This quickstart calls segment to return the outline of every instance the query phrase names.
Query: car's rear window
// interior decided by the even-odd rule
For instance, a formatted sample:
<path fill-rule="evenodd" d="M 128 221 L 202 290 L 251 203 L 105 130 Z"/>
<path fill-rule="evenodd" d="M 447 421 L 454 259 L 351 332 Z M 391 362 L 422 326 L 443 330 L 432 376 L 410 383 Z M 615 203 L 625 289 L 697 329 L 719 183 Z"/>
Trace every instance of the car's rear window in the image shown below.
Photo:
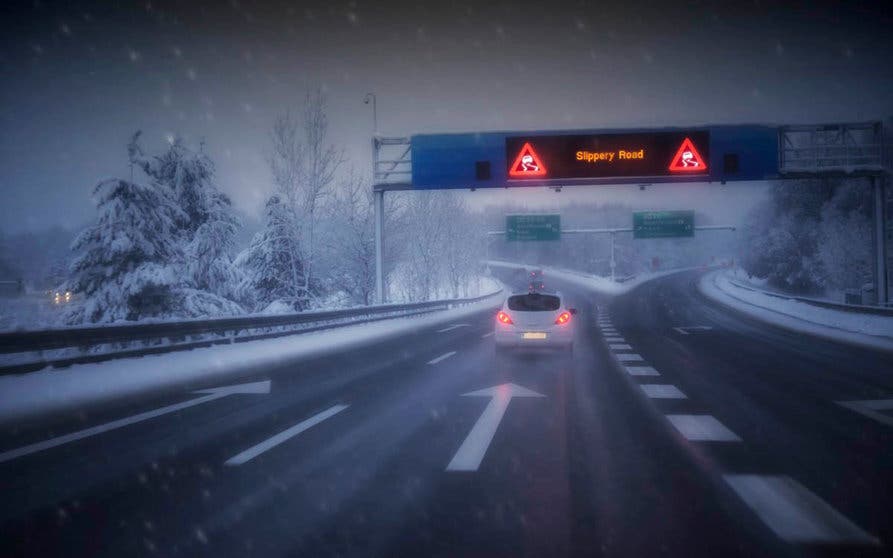
<path fill-rule="evenodd" d="M 534 293 L 522 295 L 515 295 L 508 298 L 508 306 L 509 310 L 526 312 L 531 311 L 555 311 L 559 309 L 560 305 L 560 298 L 556 296 Z"/>

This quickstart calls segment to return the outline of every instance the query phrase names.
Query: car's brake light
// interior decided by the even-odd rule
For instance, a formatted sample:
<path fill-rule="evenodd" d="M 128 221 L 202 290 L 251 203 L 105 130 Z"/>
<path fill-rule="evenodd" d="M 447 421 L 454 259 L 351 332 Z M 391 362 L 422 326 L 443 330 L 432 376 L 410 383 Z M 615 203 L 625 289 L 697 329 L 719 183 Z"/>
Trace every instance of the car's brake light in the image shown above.
<path fill-rule="evenodd" d="M 562 325 L 568 323 L 571 319 L 571 314 L 567 311 L 563 311 L 556 319 L 554 324 Z"/>
<path fill-rule="evenodd" d="M 497 319 L 500 323 L 508 325 L 513 324 L 513 322 L 511 318 L 508 314 L 503 311 L 499 311 L 497 315 Z"/>

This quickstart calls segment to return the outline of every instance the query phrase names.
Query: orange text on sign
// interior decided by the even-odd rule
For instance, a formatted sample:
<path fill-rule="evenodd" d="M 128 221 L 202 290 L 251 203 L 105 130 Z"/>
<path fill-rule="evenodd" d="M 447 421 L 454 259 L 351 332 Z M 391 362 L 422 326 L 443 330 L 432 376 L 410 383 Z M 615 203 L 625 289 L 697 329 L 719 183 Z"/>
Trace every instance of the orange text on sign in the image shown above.
<path fill-rule="evenodd" d="M 637 150 L 623 150 L 595 152 L 581 150 L 576 152 L 576 160 L 586 162 L 592 164 L 597 164 L 603 162 L 611 163 L 615 160 L 636 160 L 634 159 L 644 160 L 646 151 L 643 149 Z"/>

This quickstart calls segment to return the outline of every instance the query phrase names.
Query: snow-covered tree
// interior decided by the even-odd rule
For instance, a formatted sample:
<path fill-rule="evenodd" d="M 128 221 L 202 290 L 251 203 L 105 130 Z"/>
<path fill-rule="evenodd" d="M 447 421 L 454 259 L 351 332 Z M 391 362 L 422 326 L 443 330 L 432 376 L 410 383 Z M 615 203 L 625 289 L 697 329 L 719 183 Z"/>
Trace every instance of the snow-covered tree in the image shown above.
<path fill-rule="evenodd" d="M 306 309 L 307 296 L 300 248 L 293 230 L 294 214 L 287 201 L 278 195 L 272 195 L 266 204 L 264 218 L 264 228 L 255 235 L 247 249 L 241 253 L 237 259 L 237 264 L 243 271 L 246 282 L 254 294 L 257 310 L 267 309 L 271 304 L 282 303 L 294 310 Z"/>
<path fill-rule="evenodd" d="M 330 143 L 328 137 L 327 99 L 321 90 L 306 94 L 300 116 L 289 112 L 277 118 L 271 132 L 272 148 L 268 158 L 276 192 L 291 210 L 294 216 L 292 231 L 300 251 L 304 280 L 303 291 L 309 295 L 315 294 L 314 264 L 318 251 L 316 235 L 320 218 L 320 211 L 344 160 L 343 152 Z"/>
<path fill-rule="evenodd" d="M 375 267 L 374 216 L 371 186 L 351 172 L 340 186 L 329 207 L 328 232 L 322 244 L 330 262 L 328 266 L 333 288 L 343 291 L 356 303 L 367 305 L 373 302 L 375 283 Z"/>
<path fill-rule="evenodd" d="M 176 233 L 180 238 L 185 256 L 184 275 L 185 288 L 197 297 L 196 301 L 186 301 L 188 312 L 203 314 L 210 312 L 239 313 L 239 307 L 232 302 L 241 297 L 237 291 L 241 278 L 233 262 L 234 243 L 240 225 L 232 210 L 230 199 L 217 188 L 215 181 L 215 171 L 213 163 L 203 151 L 195 152 L 187 148 L 179 138 L 175 138 L 161 155 L 149 157 L 145 155 L 139 143 L 140 132 L 136 132 L 128 147 L 131 163 L 139 167 L 156 187 L 168 193 L 182 211 L 182 218 L 176 222 Z"/>
<path fill-rule="evenodd" d="M 168 196 L 154 188 L 119 179 L 111 179 L 99 183 L 93 192 L 98 214 L 95 224 L 83 231 L 74 241 L 73 248 L 78 254 L 71 266 L 70 287 L 79 294 L 80 303 L 73 306 L 66 319 L 70 323 L 94 323 L 170 316 L 178 313 L 179 303 L 177 289 L 181 281 L 178 264 L 181 260 L 181 245 L 176 234 L 177 224 L 186 216 Z"/>

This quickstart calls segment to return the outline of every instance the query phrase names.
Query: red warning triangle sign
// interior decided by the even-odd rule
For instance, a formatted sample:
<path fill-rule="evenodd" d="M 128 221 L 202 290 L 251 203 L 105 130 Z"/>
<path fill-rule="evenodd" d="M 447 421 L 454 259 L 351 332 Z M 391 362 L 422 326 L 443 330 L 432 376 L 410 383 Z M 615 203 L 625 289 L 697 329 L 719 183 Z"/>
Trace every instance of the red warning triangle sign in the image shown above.
<path fill-rule="evenodd" d="M 673 158 L 668 168 L 672 172 L 703 172 L 707 170 L 707 165 L 692 143 L 690 138 L 686 137 Z"/>
<path fill-rule="evenodd" d="M 509 177 L 514 178 L 543 177 L 547 175 L 547 170 L 542 161 L 532 148 L 531 144 L 527 141 L 523 146 L 514 162 L 509 168 Z"/>

